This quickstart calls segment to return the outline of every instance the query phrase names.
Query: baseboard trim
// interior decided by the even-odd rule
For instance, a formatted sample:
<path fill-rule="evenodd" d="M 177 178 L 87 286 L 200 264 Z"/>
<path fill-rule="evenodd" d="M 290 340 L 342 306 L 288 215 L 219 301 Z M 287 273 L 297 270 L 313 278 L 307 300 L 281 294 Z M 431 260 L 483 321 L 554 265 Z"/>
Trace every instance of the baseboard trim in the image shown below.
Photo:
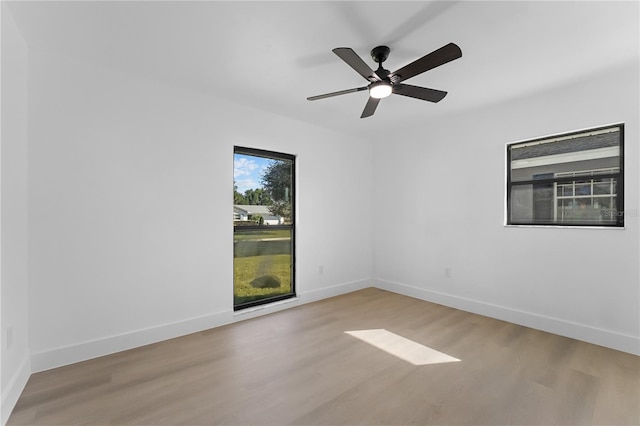
<path fill-rule="evenodd" d="M 236 322 L 253 318 L 319 300 L 351 292 L 371 286 L 371 279 L 362 280 L 344 283 L 316 290 L 301 293 L 298 297 L 244 311 L 224 311 L 201 317 L 108 337 L 32 354 L 31 361 L 32 372 L 34 373 L 51 369 L 147 345 Z"/>
<path fill-rule="evenodd" d="M 411 297 L 435 303 L 473 313 L 563 336 L 625 352 L 640 356 L 640 338 L 633 336 L 560 319 L 523 311 L 448 294 L 424 289 L 400 283 L 379 279 L 373 279 L 372 283 L 378 288 Z"/>
<path fill-rule="evenodd" d="M 47 370 L 135 348 L 182 336 L 220 326 L 233 322 L 233 311 L 231 310 L 209 315 L 122 334 L 41 352 L 32 354 L 31 364 L 33 373 Z"/>
<path fill-rule="evenodd" d="M 300 295 L 301 300 L 304 303 L 309 303 L 325 299 L 360 290 L 372 286 L 372 279 L 364 279 L 362 280 L 353 281 L 319 289 L 305 292 Z"/>
<path fill-rule="evenodd" d="M 1 424 L 5 425 L 11 414 L 31 375 L 31 367 L 30 358 L 28 355 L 24 357 L 17 370 L 13 375 L 6 387 L 2 390 L 0 416 Z"/>

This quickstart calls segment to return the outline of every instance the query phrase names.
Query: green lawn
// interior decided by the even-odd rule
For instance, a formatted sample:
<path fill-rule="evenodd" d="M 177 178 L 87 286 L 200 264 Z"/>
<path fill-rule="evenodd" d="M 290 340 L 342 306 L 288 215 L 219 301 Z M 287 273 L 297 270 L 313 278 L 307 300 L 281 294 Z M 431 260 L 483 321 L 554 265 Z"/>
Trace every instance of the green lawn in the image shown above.
<path fill-rule="evenodd" d="M 288 254 L 278 254 L 274 255 L 270 255 L 239 257 L 234 258 L 234 304 L 239 304 L 270 297 L 291 293 L 291 256 Z M 278 277 L 281 282 L 281 287 L 277 288 L 253 288 L 250 283 L 253 279 L 263 275 L 273 275 Z"/>

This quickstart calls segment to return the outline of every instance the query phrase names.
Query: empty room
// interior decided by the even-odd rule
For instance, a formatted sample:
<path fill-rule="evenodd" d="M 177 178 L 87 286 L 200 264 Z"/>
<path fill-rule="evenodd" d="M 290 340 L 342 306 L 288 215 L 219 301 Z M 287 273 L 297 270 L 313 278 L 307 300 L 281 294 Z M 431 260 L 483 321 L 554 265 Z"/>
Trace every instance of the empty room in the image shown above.
<path fill-rule="evenodd" d="M 1 1 L 0 280 L 1 425 L 640 425 L 640 3 L 635 1 Z"/>

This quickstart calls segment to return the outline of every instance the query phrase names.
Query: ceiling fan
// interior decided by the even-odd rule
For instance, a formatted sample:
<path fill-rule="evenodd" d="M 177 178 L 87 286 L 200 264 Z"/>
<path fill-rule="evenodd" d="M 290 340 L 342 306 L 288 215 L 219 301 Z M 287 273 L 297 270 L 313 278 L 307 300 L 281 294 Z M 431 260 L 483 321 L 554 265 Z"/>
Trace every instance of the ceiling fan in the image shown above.
<path fill-rule="evenodd" d="M 396 94 L 437 103 L 446 96 L 447 92 L 433 89 L 405 84 L 402 82 L 422 73 L 459 58 L 463 55 L 460 48 L 455 43 L 450 43 L 422 57 L 395 71 L 390 72 L 382 67 L 382 63 L 388 58 L 391 49 L 386 46 L 378 46 L 372 49 L 370 53 L 372 58 L 378 65 L 377 71 L 373 71 L 351 48 L 341 47 L 333 49 L 333 52 L 369 82 L 366 86 L 309 97 L 307 99 L 311 101 L 362 91 L 369 90 L 369 98 L 362 113 L 361 118 L 365 118 L 373 115 L 381 99 L 392 94 Z"/>

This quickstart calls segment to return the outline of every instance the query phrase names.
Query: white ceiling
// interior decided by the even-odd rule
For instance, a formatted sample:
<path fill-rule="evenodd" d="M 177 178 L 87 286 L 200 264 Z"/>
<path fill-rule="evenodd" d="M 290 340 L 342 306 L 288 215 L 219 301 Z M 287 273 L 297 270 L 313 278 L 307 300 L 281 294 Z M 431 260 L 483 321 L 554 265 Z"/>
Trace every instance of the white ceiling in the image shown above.
<path fill-rule="evenodd" d="M 10 2 L 10 9 L 30 48 L 63 53 L 220 98 L 231 99 L 311 123 L 367 136 L 402 126 L 420 125 L 447 114 L 551 89 L 639 58 L 639 2 L 559 1 L 444 1 L 272 2 L 168 1 L 146 2 L 47 1 L 43 2 Z M 395 95 L 383 100 L 372 118 L 359 119 L 368 96 L 365 91 L 309 103 L 305 97 L 367 85 L 366 81 L 330 51 L 336 47 L 351 47 L 374 69 L 369 50 L 383 43 L 392 49 L 384 68 L 394 70 L 450 42 L 460 45 L 463 57 L 411 79 L 408 83 L 448 91 L 448 97 L 436 104 Z"/>

